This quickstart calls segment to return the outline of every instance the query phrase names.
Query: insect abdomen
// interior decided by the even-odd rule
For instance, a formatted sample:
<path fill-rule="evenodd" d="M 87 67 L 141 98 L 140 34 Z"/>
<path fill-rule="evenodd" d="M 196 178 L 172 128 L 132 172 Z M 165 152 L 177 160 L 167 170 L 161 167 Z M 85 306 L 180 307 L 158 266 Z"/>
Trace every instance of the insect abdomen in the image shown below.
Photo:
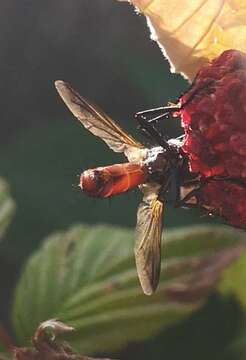
<path fill-rule="evenodd" d="M 141 184 L 145 182 L 146 178 L 146 175 L 144 170 L 144 166 L 139 163 L 124 163 L 122 164 L 117 164 L 109 166 L 86 170 L 81 175 L 80 182 L 80 186 L 83 191 L 88 195 L 93 197 L 104 198 L 124 192 Z"/>

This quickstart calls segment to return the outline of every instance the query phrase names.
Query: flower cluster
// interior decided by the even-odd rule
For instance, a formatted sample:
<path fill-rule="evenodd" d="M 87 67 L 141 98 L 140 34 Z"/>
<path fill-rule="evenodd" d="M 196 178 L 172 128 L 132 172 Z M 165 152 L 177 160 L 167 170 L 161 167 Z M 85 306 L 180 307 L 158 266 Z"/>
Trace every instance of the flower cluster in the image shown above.
<path fill-rule="evenodd" d="M 196 173 L 203 178 L 212 179 L 201 189 L 198 199 L 200 204 L 211 209 L 228 220 L 231 224 L 240 226 L 246 224 L 246 54 L 236 50 L 227 50 L 207 65 L 200 69 L 190 89 L 180 98 L 181 109 L 179 113 L 185 133 L 185 138 L 182 149 L 188 155 L 190 171 Z M 222 178 L 236 180 L 236 183 L 228 180 L 221 181 Z M 219 180 L 212 180 L 216 176 Z"/>
<path fill-rule="evenodd" d="M 200 70 L 191 89 L 181 99 L 181 105 L 185 106 L 180 112 L 186 137 L 184 142 L 183 149 L 188 155 L 190 163 L 190 168 L 192 172 L 198 172 L 207 177 L 217 175 L 246 178 L 246 54 L 235 50 L 227 50 L 209 64 Z"/>
<path fill-rule="evenodd" d="M 197 198 L 198 204 L 212 212 L 222 217 L 228 221 L 231 225 L 239 227 L 246 225 L 246 187 L 239 184 L 233 183 L 228 181 L 210 180 L 197 194 Z"/>

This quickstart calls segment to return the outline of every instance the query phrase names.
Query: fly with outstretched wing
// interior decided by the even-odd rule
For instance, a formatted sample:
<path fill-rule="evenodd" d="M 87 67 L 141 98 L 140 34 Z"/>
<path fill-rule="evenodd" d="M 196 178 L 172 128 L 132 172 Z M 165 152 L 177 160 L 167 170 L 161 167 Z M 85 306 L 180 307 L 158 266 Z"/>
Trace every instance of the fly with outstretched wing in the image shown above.
<path fill-rule="evenodd" d="M 81 97 L 70 85 L 62 81 L 56 81 L 55 85 L 59 94 L 67 106 L 76 118 L 80 121 L 83 126 L 96 136 L 100 137 L 113 151 L 124 153 L 128 160 L 128 163 L 119 164 L 91 169 L 85 171 L 81 174 L 80 183 L 81 189 L 89 196 L 100 198 L 106 198 L 113 195 L 121 193 L 139 185 L 139 187 L 143 194 L 143 198 L 138 208 L 135 241 L 135 255 L 137 271 L 142 288 L 145 294 L 149 295 L 154 292 L 158 284 L 160 271 L 161 251 L 162 221 L 165 195 L 169 188 L 173 172 L 183 167 L 183 159 L 180 153 L 179 148 L 174 142 L 167 142 L 159 137 L 159 146 L 154 146 L 150 148 L 146 147 L 124 131 L 121 127 L 94 105 Z M 149 135 L 153 136 L 158 135 L 151 126 L 149 129 Z"/>

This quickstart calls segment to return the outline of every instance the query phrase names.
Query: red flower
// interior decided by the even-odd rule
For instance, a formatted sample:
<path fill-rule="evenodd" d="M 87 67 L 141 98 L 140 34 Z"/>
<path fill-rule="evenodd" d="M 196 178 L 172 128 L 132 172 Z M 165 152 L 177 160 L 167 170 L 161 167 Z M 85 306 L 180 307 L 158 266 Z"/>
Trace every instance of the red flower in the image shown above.
<path fill-rule="evenodd" d="M 236 226 L 241 227 L 246 224 L 246 188 L 238 184 L 227 181 L 210 180 L 197 194 L 197 200 L 199 205 L 220 216 L 227 220 L 232 225 Z"/>
<path fill-rule="evenodd" d="M 177 115 L 181 116 L 182 124 L 184 128 L 185 136 L 182 148 L 188 157 L 190 171 L 196 173 L 203 179 L 212 177 L 237 179 L 238 183 L 227 180 L 223 181 L 210 179 L 206 185 L 198 192 L 197 200 L 200 205 L 219 214 L 226 219 L 233 225 L 239 226 L 246 225 L 246 54 L 236 50 L 229 50 L 224 52 L 217 58 L 213 60 L 199 71 L 190 90 L 181 97 L 180 102 L 183 107 Z"/>
<path fill-rule="evenodd" d="M 180 100 L 181 104 L 187 103 L 179 113 L 181 117 L 185 133 L 185 140 L 182 148 L 189 158 L 189 164 L 191 172 L 197 172 L 206 177 L 218 175 L 234 177 L 240 177 L 246 179 L 246 54 L 235 50 L 227 50 L 209 64 L 205 66 L 199 71 L 191 88 Z"/>

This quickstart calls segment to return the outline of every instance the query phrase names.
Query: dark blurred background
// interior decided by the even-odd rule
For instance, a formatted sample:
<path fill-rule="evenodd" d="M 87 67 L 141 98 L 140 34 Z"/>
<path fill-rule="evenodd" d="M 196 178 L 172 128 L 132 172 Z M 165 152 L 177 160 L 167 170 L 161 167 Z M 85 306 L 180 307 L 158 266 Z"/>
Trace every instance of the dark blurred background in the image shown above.
<path fill-rule="evenodd" d="M 101 223 L 133 227 L 135 223 L 136 209 L 139 199 L 138 190 L 107 200 L 96 200 L 84 197 L 78 187 L 79 175 L 83 169 L 123 161 L 122 156 L 111 152 L 102 142 L 85 131 L 67 110 L 55 91 L 54 82 L 58 78 L 70 82 L 83 96 L 93 100 L 125 128 L 138 136 L 133 115 L 137 111 L 175 101 L 188 85 L 179 75 L 170 74 L 168 63 L 163 57 L 156 43 L 150 40 L 145 18 L 137 15 L 127 3 L 118 3 L 114 0 L 45 0 L 41 1 L 21 0 L 2 0 L 0 4 L 0 59 L 1 128 L 0 175 L 8 181 L 17 206 L 16 214 L 5 239 L 0 245 L 1 272 L 0 276 L 2 287 L 0 315 L 6 324 L 13 289 L 22 265 L 25 260 L 45 236 L 58 229 L 66 229 L 69 225 L 80 222 L 92 224 Z M 218 345 L 217 355 L 222 351 L 223 345 L 233 333 L 236 326 L 233 304 L 222 304 L 216 297 L 189 322 L 147 343 L 130 347 L 122 356 L 129 359 L 138 356 L 148 359 L 156 348 L 155 359 L 167 355 L 172 359 L 185 358 L 194 359 L 203 350 L 204 358 Z M 190 211 L 172 209 L 168 207 L 164 221 L 166 227 L 213 221 Z M 167 120 L 163 125 L 169 137 L 181 134 L 179 120 Z M 207 321 L 207 312 L 214 313 L 214 322 Z M 220 323 L 223 330 L 219 336 L 215 323 Z M 179 352 L 175 345 L 176 340 L 182 345 Z M 227 326 L 231 316 L 234 320 L 231 326 Z M 201 335 L 197 332 L 202 326 Z M 195 345 L 191 340 L 196 337 Z M 214 341 L 215 334 L 218 341 Z"/>

